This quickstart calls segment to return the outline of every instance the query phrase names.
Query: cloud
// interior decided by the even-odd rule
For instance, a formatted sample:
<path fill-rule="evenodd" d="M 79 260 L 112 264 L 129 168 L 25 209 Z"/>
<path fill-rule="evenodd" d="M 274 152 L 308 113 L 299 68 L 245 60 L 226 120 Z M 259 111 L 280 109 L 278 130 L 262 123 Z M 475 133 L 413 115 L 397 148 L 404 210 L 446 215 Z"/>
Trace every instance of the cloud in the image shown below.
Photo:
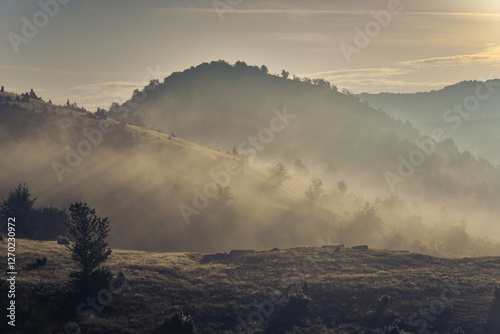
<path fill-rule="evenodd" d="M 310 9 L 304 8 L 305 9 L 297 8 L 293 9 L 289 8 L 246 8 L 235 6 L 234 7 L 228 6 L 229 7 L 220 9 L 214 8 L 186 7 L 173 7 L 163 8 L 160 10 L 167 12 L 181 12 L 204 13 L 214 14 L 219 12 L 241 14 L 267 14 L 290 15 L 317 15 L 340 14 L 349 14 L 362 15 L 366 14 L 358 11 L 350 11 L 329 9 L 323 10 Z"/>
<path fill-rule="evenodd" d="M 466 18 L 483 19 L 487 18 L 496 19 L 500 18 L 500 13 L 493 13 L 473 12 L 405 12 L 405 15 L 431 16 L 454 17 L 460 19 Z"/>
<path fill-rule="evenodd" d="M 130 90 L 141 86 L 141 83 L 137 82 L 125 81 L 111 81 L 113 82 L 108 82 L 96 83 L 81 85 L 71 88 L 77 90 L 82 90 L 90 92 L 96 92 L 103 91 L 108 93 L 112 91 L 122 90 L 126 89 Z"/>
<path fill-rule="evenodd" d="M 143 83 L 139 82 L 123 81 L 114 81 L 110 82 L 105 82 L 88 84 L 76 86 L 70 89 L 76 93 L 67 97 L 72 101 L 76 101 L 80 105 L 82 105 L 91 110 L 95 110 L 97 107 L 108 106 L 113 102 L 122 103 L 131 98 L 133 90 L 137 88 L 143 87 Z"/>
<path fill-rule="evenodd" d="M 482 64 L 489 64 L 493 66 L 500 66 L 500 46 L 494 44 L 489 46 L 480 52 L 474 54 L 427 58 L 422 59 L 398 62 L 400 65 L 413 67 L 417 68 L 440 67 L 444 66 L 449 67 L 466 66 Z"/>
<path fill-rule="evenodd" d="M 341 79 L 370 78 L 385 78 L 389 76 L 398 75 L 408 74 L 410 72 L 408 70 L 404 70 L 400 68 L 391 68 L 387 67 L 385 68 L 371 68 L 348 70 L 339 70 L 318 72 L 301 75 L 299 76 L 303 77 L 307 77 L 316 78 L 327 77 Z"/>

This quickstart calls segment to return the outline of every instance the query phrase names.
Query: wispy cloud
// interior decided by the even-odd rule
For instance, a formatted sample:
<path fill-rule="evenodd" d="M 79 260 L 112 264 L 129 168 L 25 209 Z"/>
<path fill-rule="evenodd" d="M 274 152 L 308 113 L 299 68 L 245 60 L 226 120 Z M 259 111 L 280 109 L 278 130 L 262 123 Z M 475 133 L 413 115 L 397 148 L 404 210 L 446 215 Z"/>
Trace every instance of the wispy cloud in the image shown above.
<path fill-rule="evenodd" d="M 467 17 L 480 19 L 487 18 L 496 19 L 500 18 L 500 13 L 478 12 L 405 12 L 406 15 L 430 16 L 439 16 L 454 17 L 462 19 Z"/>
<path fill-rule="evenodd" d="M 444 67 L 469 66 L 473 64 L 489 64 L 492 66 L 500 66 L 500 46 L 492 44 L 485 49 L 475 54 L 458 55 L 441 57 L 437 57 L 414 60 L 400 62 L 399 65 L 408 66 L 419 68 L 438 67 Z"/>
<path fill-rule="evenodd" d="M 357 11 L 333 10 L 335 9 L 327 10 L 304 9 L 290 8 L 251 8 L 235 7 L 231 9 L 227 8 L 223 9 L 225 13 L 248 14 L 269 14 L 292 15 L 313 15 L 336 14 L 345 14 L 366 15 L 366 13 L 361 13 Z M 218 10 L 214 8 L 186 7 L 169 7 L 167 8 L 162 8 L 161 11 L 168 12 L 187 12 L 208 13 L 212 14 L 217 12 Z"/>
<path fill-rule="evenodd" d="M 88 84 L 76 86 L 71 88 L 75 93 L 67 97 L 72 101 L 76 101 L 80 104 L 94 111 L 99 106 L 109 106 L 113 102 L 123 103 L 131 97 L 133 90 L 143 86 L 143 83 L 139 82 L 123 81 L 114 81 L 110 82 L 105 82 Z"/>
<path fill-rule="evenodd" d="M 301 75 L 299 76 L 304 77 L 309 77 L 314 78 L 327 77 L 341 79 L 371 78 L 380 78 L 389 76 L 398 75 L 408 74 L 410 72 L 408 70 L 404 70 L 400 68 L 392 68 L 386 67 L 384 68 L 367 68 L 363 69 L 343 70 L 339 70 L 318 72 Z"/>

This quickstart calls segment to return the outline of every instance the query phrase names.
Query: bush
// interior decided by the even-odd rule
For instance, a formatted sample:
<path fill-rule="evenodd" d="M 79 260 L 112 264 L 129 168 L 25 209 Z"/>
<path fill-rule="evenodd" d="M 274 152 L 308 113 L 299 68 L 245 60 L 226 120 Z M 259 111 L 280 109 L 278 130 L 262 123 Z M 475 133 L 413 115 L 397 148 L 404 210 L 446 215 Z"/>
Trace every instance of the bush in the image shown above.
<path fill-rule="evenodd" d="M 307 307 L 309 303 L 310 299 L 309 297 L 300 292 L 292 294 L 288 297 L 288 301 L 275 312 L 272 317 L 269 323 L 265 333 L 274 334 L 284 334 L 294 326 L 300 323 L 301 319 L 305 317 L 307 313 Z"/>
<path fill-rule="evenodd" d="M 37 258 L 36 261 L 36 262 L 38 266 L 42 266 L 46 264 L 47 262 L 47 258 L 45 257 L 41 258 Z"/>
<path fill-rule="evenodd" d="M 381 298 L 380 296 L 379 303 L 383 305 L 387 305 L 390 301 L 390 297 L 386 295 L 383 295 Z"/>
<path fill-rule="evenodd" d="M 68 238 L 64 236 L 59 235 L 57 238 L 57 243 L 61 245 L 69 245 L 70 243 L 70 242 L 69 238 Z"/>
<path fill-rule="evenodd" d="M 196 331 L 192 318 L 183 314 L 182 312 L 175 312 L 167 317 L 163 323 L 158 329 L 157 333 L 174 334 L 188 334 L 195 333 Z"/>

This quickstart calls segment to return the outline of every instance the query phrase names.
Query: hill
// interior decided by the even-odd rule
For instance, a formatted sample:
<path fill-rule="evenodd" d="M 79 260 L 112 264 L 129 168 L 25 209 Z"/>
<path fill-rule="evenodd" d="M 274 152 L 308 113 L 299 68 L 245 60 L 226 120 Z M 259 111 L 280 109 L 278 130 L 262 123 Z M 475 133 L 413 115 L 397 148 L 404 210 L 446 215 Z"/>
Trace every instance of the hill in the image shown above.
<path fill-rule="evenodd" d="M 172 313 L 180 311 L 191 317 L 199 333 L 236 333 L 240 332 L 267 333 L 313 333 L 397 333 L 397 328 L 408 333 L 451 333 L 460 326 L 467 333 L 498 334 L 498 318 L 500 307 L 493 294 L 500 263 L 500 258 L 441 259 L 412 253 L 377 250 L 340 249 L 312 247 L 271 250 L 233 256 L 224 263 L 200 263 L 204 255 L 197 253 L 154 253 L 120 250 L 114 250 L 108 264 L 114 275 L 122 271 L 126 285 L 117 289 L 108 302 L 98 297 L 105 305 L 97 303 L 93 318 L 78 318 L 75 311 L 82 300 L 67 300 L 62 292 L 71 266 L 69 253 L 64 246 L 51 242 L 18 240 L 17 267 L 21 268 L 17 276 L 18 306 L 17 333 L 58 333 L 64 325 L 73 322 L 86 333 L 152 333 Z M 47 257 L 47 265 L 30 269 L 25 267 L 43 255 Z M 1 294 L 6 293 L 6 280 L 1 280 Z M 92 309 L 83 298 L 84 312 Z M 1 249 L 5 251 L 6 243 L 0 240 Z M 6 307 L 6 299 L 2 299 L 2 307 Z"/>
<path fill-rule="evenodd" d="M 313 246 L 317 238 L 332 234 L 336 241 L 349 245 L 361 243 L 380 248 L 403 249 L 446 257 L 492 255 L 500 254 L 500 245 L 491 239 L 493 227 L 487 238 L 474 232 L 477 223 L 489 216 L 484 211 L 467 222 L 453 207 L 430 210 L 423 204 L 406 202 L 397 196 L 376 198 L 349 189 L 356 180 L 355 174 L 341 187 L 327 175 L 316 189 L 310 179 L 321 170 L 315 165 L 304 166 L 298 159 L 281 185 L 271 178 L 268 171 L 271 162 L 263 163 L 257 158 L 249 161 L 239 152 L 223 152 L 189 142 L 174 135 L 106 118 L 106 114 L 94 114 L 72 105 L 58 106 L 35 99 L 23 101 L 21 97 L 10 93 L 2 93 L 0 105 L 0 134 L 3 144 L 0 148 L 2 156 L 8 157 L 0 167 L 0 191 L 3 198 L 20 182 L 26 182 L 37 200 L 36 205 L 53 206 L 66 210 L 72 202 L 83 201 L 95 208 L 99 215 L 109 217 L 111 222 L 110 242 L 112 247 L 153 251 L 184 251 L 217 252 L 238 248 L 263 249 L 277 247 Z M 285 134 L 285 130 L 275 133 L 277 137 Z M 271 109 L 272 119 L 279 117 Z M 489 205 L 484 196 L 483 207 Z"/>
<path fill-rule="evenodd" d="M 168 133 L 173 132 L 192 142 L 215 147 L 235 147 L 239 153 L 248 155 L 251 161 L 264 161 L 281 160 L 290 165 L 298 158 L 314 173 L 330 184 L 334 184 L 340 179 L 347 179 L 352 189 L 359 193 L 385 197 L 395 193 L 408 201 L 417 201 L 426 205 L 425 210 L 434 211 L 444 207 L 466 218 L 472 228 L 480 234 L 500 235 L 496 224 L 491 224 L 498 215 L 497 205 L 500 192 L 500 170 L 483 159 L 477 159 L 467 152 L 461 154 L 452 140 L 445 138 L 446 132 L 433 134 L 432 138 L 424 136 L 408 122 L 402 122 L 361 102 L 354 96 L 338 92 L 336 87 L 322 80 L 292 79 L 269 74 L 264 69 L 241 62 L 231 65 L 223 61 L 202 64 L 171 75 L 162 82 L 152 82 L 142 90 L 136 90 L 130 100 L 121 105 L 113 104 L 109 116 L 118 118 L 126 114 L 132 119 L 138 120 Z M 285 127 L 275 134 L 268 131 L 276 110 L 284 114 L 284 109 L 290 116 Z"/>
<path fill-rule="evenodd" d="M 498 129 L 500 122 L 500 115 L 498 109 L 500 102 L 500 79 L 483 81 L 464 81 L 435 91 L 410 94 L 399 94 L 387 93 L 375 94 L 363 93 L 357 95 L 362 101 L 366 101 L 375 108 L 384 110 L 394 117 L 404 121 L 408 120 L 424 133 L 430 135 L 434 129 L 439 128 L 443 129 L 448 137 L 452 138 L 461 150 L 468 150 L 478 157 L 484 157 L 496 165 L 500 164 L 500 151 Z"/>

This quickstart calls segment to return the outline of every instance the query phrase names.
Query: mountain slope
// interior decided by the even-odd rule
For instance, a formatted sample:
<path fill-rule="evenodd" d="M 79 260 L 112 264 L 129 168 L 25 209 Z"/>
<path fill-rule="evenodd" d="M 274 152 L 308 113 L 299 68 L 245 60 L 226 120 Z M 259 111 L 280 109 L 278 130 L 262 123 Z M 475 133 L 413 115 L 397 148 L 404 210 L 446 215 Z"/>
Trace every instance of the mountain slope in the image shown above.
<path fill-rule="evenodd" d="M 481 233 L 492 229 L 491 222 L 498 213 L 496 204 L 500 198 L 500 170 L 483 160 L 478 160 L 467 154 L 460 154 L 453 141 L 437 136 L 438 143 L 432 143 L 408 123 L 402 123 L 360 101 L 353 96 L 342 94 L 323 81 L 307 82 L 270 75 L 257 67 L 238 62 L 234 66 L 221 61 L 193 67 L 181 73 L 177 72 L 166 78 L 163 83 L 153 82 L 142 90 L 134 92 L 133 98 L 120 106 L 114 105 L 109 114 L 117 119 L 128 114 L 166 132 L 174 132 L 193 142 L 230 149 L 234 147 L 241 153 L 249 155 L 251 161 L 271 161 L 282 160 L 291 165 L 298 157 L 315 173 L 331 183 L 345 177 L 356 191 L 384 196 L 395 193 L 409 200 L 419 199 L 435 208 L 446 206 L 473 221 L 473 225 L 482 226 Z M 293 115 L 283 129 L 269 134 L 270 123 L 277 112 L 284 112 Z"/>
<path fill-rule="evenodd" d="M 372 94 L 364 93 L 357 95 L 361 100 L 366 101 L 375 108 L 382 109 L 398 119 L 411 121 L 422 132 L 430 135 L 434 129 L 439 128 L 443 129 L 447 136 L 453 139 L 461 150 L 468 150 L 476 155 L 487 159 L 496 165 L 500 165 L 500 137 L 497 132 L 500 127 L 500 113 L 498 107 L 500 103 L 500 79 L 484 81 L 466 81 L 435 91 L 410 94 L 396 94 L 390 93 Z"/>

